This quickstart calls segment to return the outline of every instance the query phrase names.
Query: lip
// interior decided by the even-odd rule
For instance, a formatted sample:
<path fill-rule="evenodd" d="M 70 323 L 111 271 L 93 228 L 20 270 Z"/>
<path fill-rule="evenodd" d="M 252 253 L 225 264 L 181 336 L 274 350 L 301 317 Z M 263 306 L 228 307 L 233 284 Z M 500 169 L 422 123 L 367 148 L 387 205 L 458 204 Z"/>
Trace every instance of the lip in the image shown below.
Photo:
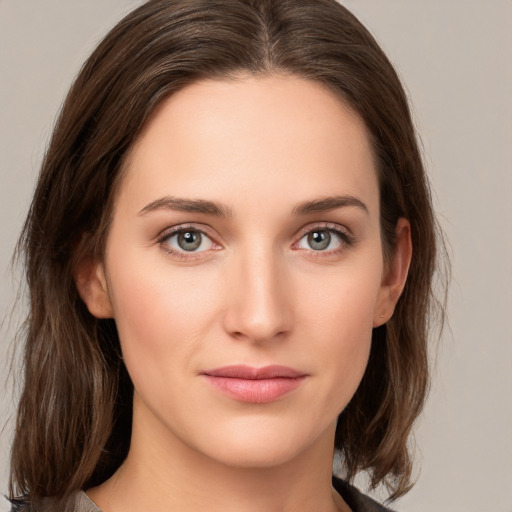
<path fill-rule="evenodd" d="M 305 373 L 286 366 L 272 365 L 259 368 L 242 365 L 233 365 L 205 371 L 200 373 L 214 389 L 235 400 L 243 402 L 259 404 L 273 402 L 297 389 L 308 375 Z"/>

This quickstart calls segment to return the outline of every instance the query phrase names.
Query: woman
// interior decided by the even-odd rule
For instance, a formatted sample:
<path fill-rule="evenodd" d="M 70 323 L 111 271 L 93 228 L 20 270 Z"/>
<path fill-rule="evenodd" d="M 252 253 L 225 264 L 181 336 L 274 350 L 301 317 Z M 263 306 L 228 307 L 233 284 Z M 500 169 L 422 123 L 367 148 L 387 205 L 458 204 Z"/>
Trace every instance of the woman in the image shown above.
<path fill-rule="evenodd" d="M 332 0 L 226 0 L 162 0 L 148 2 L 125 18 L 103 40 L 83 68 L 69 94 L 53 134 L 20 243 L 25 258 L 30 301 L 25 358 L 25 387 L 20 401 L 11 464 L 11 498 L 17 508 L 115 512 L 137 510 L 385 510 L 348 484 L 359 471 L 367 471 L 372 485 L 387 484 L 394 499 L 407 491 L 412 468 L 406 440 L 423 404 L 428 381 L 426 333 L 432 306 L 431 278 L 435 267 L 437 231 L 427 184 L 405 95 L 395 71 L 372 37 L 346 9 Z M 332 478 L 333 452 L 339 457 L 342 478 Z"/>

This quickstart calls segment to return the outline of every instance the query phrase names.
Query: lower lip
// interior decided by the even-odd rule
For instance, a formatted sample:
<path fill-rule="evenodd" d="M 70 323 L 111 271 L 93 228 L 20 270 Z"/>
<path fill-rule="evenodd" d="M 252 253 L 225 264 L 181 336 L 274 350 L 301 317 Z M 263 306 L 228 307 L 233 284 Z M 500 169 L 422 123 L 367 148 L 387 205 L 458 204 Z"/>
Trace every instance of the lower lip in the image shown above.
<path fill-rule="evenodd" d="M 210 385 L 229 397 L 238 401 L 257 404 L 273 402 L 297 389 L 306 377 L 286 378 L 252 379 L 233 378 L 204 375 Z"/>

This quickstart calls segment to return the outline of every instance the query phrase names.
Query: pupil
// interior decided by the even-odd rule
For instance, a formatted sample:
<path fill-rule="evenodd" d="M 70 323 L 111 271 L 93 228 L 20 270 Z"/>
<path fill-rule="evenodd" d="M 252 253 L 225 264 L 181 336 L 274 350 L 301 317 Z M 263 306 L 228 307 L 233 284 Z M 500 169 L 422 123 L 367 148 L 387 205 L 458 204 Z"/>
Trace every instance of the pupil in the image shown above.
<path fill-rule="evenodd" d="M 180 248 L 186 251 L 192 251 L 196 249 L 200 246 L 201 242 L 201 237 L 199 233 L 193 232 L 183 232 L 178 235 L 178 244 Z"/>
<path fill-rule="evenodd" d="M 315 250 L 322 250 L 326 249 L 329 245 L 331 240 L 331 234 L 327 231 L 314 231 L 308 235 L 308 242 L 311 248 Z"/>

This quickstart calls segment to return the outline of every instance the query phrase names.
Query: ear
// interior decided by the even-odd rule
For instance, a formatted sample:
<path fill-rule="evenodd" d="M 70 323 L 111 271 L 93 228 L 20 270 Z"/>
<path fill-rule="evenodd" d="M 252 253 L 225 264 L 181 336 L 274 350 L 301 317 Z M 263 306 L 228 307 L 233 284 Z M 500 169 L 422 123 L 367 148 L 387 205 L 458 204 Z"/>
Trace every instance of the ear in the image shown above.
<path fill-rule="evenodd" d="M 80 296 L 86 305 L 90 313 L 97 318 L 113 318 L 114 314 L 108 290 L 106 278 L 103 264 L 95 261 L 90 257 L 79 262 L 75 267 L 74 276 L 75 282 Z"/>
<path fill-rule="evenodd" d="M 410 224 L 408 220 L 404 218 L 399 218 L 395 231 L 395 244 L 390 261 L 386 264 L 374 314 L 373 327 L 377 327 L 387 322 L 392 316 L 396 305 L 405 285 L 412 256 L 412 248 Z"/>

